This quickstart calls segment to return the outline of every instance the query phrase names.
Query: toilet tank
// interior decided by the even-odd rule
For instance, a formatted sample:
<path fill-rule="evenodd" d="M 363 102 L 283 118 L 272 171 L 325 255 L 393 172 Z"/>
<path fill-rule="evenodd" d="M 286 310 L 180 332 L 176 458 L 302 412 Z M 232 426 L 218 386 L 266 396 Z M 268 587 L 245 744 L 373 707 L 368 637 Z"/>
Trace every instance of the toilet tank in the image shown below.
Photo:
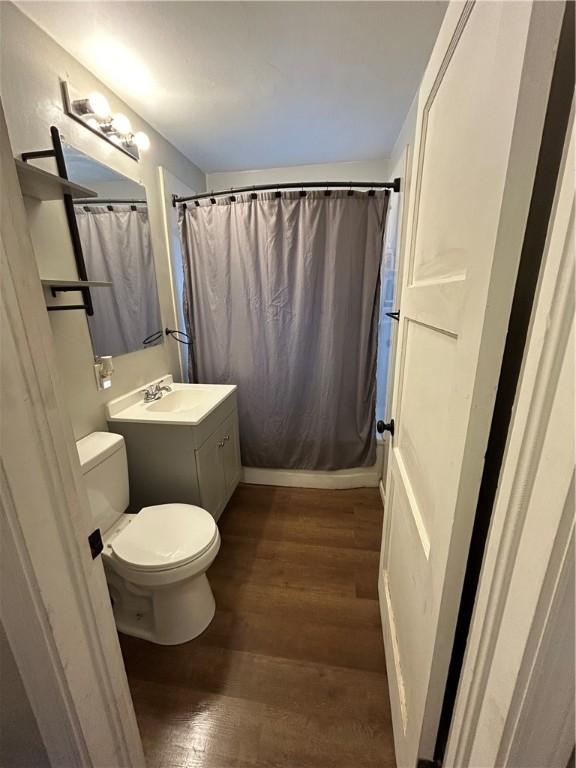
<path fill-rule="evenodd" d="M 87 491 L 94 524 L 103 533 L 116 522 L 127 508 L 129 503 L 129 490 L 127 456 L 124 438 L 120 435 L 107 432 L 95 432 L 83 438 L 76 443 L 85 484 Z"/>

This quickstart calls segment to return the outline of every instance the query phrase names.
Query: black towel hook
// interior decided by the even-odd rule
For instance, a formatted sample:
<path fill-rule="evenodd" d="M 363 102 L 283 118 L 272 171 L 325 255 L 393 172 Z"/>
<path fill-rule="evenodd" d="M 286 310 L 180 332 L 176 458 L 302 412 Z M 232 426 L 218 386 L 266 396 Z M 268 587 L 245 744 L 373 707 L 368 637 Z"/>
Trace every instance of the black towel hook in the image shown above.
<path fill-rule="evenodd" d="M 178 342 L 182 344 L 189 345 L 193 345 L 193 340 L 191 336 L 187 333 L 183 331 L 177 329 L 173 329 L 165 328 L 164 332 L 166 336 L 170 336 Z"/>

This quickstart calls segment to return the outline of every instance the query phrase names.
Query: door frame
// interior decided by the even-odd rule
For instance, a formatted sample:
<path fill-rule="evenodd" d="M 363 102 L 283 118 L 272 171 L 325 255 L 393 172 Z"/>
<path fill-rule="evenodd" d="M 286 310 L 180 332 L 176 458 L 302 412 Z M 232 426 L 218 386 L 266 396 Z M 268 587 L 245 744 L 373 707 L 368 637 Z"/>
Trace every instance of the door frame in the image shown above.
<path fill-rule="evenodd" d="M 404 244 L 407 231 L 412 160 L 413 135 L 411 133 L 404 145 L 392 175 L 401 179 L 400 190 L 398 194 L 397 228 L 395 262 L 394 311 L 400 311 L 401 299 L 404 248 Z M 398 341 L 398 321 L 391 321 L 391 327 L 386 390 L 385 419 L 388 423 L 391 417 L 397 345 Z M 379 465 L 379 478 L 378 482 L 380 494 L 383 505 L 385 505 L 385 483 L 390 445 L 390 439 L 378 436 L 382 446 L 382 453 Z"/>
<path fill-rule="evenodd" d="M 87 539 L 92 525 L 70 420 L 66 411 L 45 304 L 4 115 L 0 103 L 0 141 L 2 192 L 0 203 L 2 275 L 2 395 L 1 432 L 3 447 L 0 483 L 2 538 L 0 615 L 5 632 L 51 764 L 71 766 L 144 766 L 144 756 L 119 644 L 101 558 L 93 560 Z"/>
<path fill-rule="evenodd" d="M 179 196 L 188 196 L 197 194 L 199 190 L 194 190 L 179 179 L 170 171 L 162 166 L 158 166 L 158 182 L 162 207 L 162 220 L 168 260 L 171 293 L 174 310 L 174 320 L 178 330 L 185 331 L 185 325 L 181 287 L 183 280 L 182 256 L 179 241 L 179 235 L 178 212 L 171 197 L 175 194 Z M 185 345 L 174 340 L 166 341 L 166 343 L 176 343 L 180 372 L 179 382 L 188 382 L 188 351 Z"/>
<path fill-rule="evenodd" d="M 535 764 L 534 745 L 538 745 L 540 762 L 546 754 L 546 765 L 566 765 L 574 743 L 574 447 L 572 439 L 574 372 L 572 364 L 571 394 L 558 394 L 561 368 L 573 354 L 569 340 L 574 328 L 574 178 L 576 145 L 573 96 L 569 130 L 566 137 L 552 215 L 547 230 L 547 242 L 515 404 L 476 600 L 444 760 L 445 766 L 464 766 L 479 762 L 501 765 Z M 571 444 L 572 456 L 553 454 L 547 427 L 563 410 L 571 411 L 571 418 L 561 420 L 565 431 L 557 437 L 561 445 Z M 535 484 L 548 487 L 547 500 L 551 505 L 552 522 L 543 536 L 540 509 L 531 501 Z M 491 674 L 495 660 L 499 665 L 495 674 Z"/>
<path fill-rule="evenodd" d="M 552 78 L 532 194 L 508 327 L 505 346 L 471 540 L 451 658 L 434 756 L 436 760 L 442 761 L 445 751 L 466 648 L 495 501 L 503 466 L 515 400 L 520 383 L 529 329 L 551 216 L 563 165 L 566 161 L 566 148 L 574 90 L 574 4 L 566 3 Z"/>

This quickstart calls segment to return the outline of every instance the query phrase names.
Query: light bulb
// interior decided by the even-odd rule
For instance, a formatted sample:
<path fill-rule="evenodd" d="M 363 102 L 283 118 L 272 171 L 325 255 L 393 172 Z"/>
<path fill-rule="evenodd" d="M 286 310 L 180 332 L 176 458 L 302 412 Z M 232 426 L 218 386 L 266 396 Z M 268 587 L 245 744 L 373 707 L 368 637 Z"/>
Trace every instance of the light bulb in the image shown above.
<path fill-rule="evenodd" d="M 92 92 L 88 99 L 91 111 L 97 117 L 104 119 L 110 116 L 111 112 L 109 104 L 105 96 L 98 92 Z"/>
<path fill-rule="evenodd" d="M 146 152 L 150 147 L 150 140 L 146 133 L 142 132 L 143 131 L 138 131 L 134 136 L 134 142 L 139 150 Z"/>
<path fill-rule="evenodd" d="M 129 119 L 125 115 L 121 113 L 117 113 L 113 118 L 112 123 L 112 127 L 119 135 L 125 136 L 131 133 L 131 125 Z"/>

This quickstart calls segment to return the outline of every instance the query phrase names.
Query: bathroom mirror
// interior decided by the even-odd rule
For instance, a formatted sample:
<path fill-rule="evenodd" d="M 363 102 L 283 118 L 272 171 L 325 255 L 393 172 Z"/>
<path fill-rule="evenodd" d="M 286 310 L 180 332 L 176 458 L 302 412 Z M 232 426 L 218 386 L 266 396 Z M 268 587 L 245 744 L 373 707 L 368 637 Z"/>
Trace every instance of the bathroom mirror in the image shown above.
<path fill-rule="evenodd" d="M 145 348 L 144 340 L 162 329 L 145 188 L 71 146 L 63 143 L 62 147 L 69 179 L 96 192 L 98 197 L 74 201 L 74 211 L 87 273 L 90 280 L 111 281 L 112 288 L 96 289 L 91 292 L 94 314 L 88 318 L 94 354 L 117 356 Z M 161 344 L 164 337 L 160 336 L 153 344 Z"/>

